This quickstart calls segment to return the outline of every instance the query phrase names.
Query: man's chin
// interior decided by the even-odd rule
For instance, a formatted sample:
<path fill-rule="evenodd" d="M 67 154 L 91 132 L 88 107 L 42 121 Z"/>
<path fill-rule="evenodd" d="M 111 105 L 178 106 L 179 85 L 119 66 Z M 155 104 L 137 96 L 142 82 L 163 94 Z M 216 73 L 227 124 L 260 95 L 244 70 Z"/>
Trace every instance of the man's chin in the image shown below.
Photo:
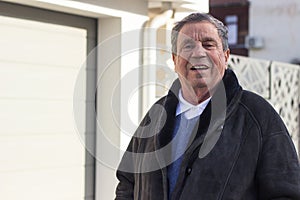
<path fill-rule="evenodd" d="M 203 77 L 199 77 L 195 79 L 192 84 L 194 87 L 202 88 L 206 88 L 208 85 L 207 79 Z"/>
<path fill-rule="evenodd" d="M 198 79 L 198 81 L 193 83 L 193 86 L 194 90 L 201 90 L 206 91 L 206 90 L 210 91 L 214 90 L 214 89 L 217 84 L 217 83 L 213 81 L 214 82 L 207 80 L 204 79 L 200 81 Z"/>
<path fill-rule="evenodd" d="M 197 78 L 193 80 L 181 79 L 179 79 L 181 83 L 182 86 L 189 90 L 194 90 L 205 89 L 209 88 L 207 83 L 208 83 L 206 79 L 203 77 L 199 78 Z"/>

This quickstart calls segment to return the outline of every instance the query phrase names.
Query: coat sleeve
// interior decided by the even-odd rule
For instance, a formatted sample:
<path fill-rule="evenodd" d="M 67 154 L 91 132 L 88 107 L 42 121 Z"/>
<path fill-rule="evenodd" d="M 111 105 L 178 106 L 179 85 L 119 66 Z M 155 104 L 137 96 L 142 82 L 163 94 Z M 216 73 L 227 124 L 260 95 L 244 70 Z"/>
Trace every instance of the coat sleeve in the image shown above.
<path fill-rule="evenodd" d="M 259 199 L 265 200 L 268 199 L 279 199 L 300 200 L 300 172 L 299 161 L 292 141 L 289 135 L 286 131 L 282 131 L 268 136 L 263 142 L 262 150 L 257 170 L 259 193 Z"/>
<path fill-rule="evenodd" d="M 118 169 L 116 173 L 117 178 L 119 181 L 119 182 L 116 188 L 116 196 L 115 200 L 133 200 L 134 198 L 134 189 L 135 183 L 134 178 L 134 174 L 130 172 L 130 168 L 132 167 L 131 163 L 132 165 L 134 162 L 132 158 L 128 152 L 132 152 L 133 145 L 134 141 L 134 139 L 132 139 L 122 159 Z M 125 166 L 130 165 L 128 168 Z M 127 172 L 126 170 L 127 168 Z"/>
<path fill-rule="evenodd" d="M 152 106 L 139 125 L 133 136 L 127 149 L 123 156 L 120 164 L 116 174 L 117 178 L 119 182 L 116 189 L 116 196 L 115 200 L 131 200 L 139 198 L 139 183 L 139 177 L 137 174 L 141 173 L 140 171 L 141 163 L 143 163 L 143 154 L 147 152 L 151 152 L 155 150 L 150 148 L 146 145 L 149 144 L 152 148 L 154 141 L 154 135 L 152 135 L 153 130 L 156 130 L 157 124 L 160 124 L 160 118 L 158 117 L 162 111 L 162 106 Z M 163 102 L 163 98 L 156 103 L 157 104 L 161 105 L 161 102 Z"/>
<path fill-rule="evenodd" d="M 116 196 L 115 200 L 133 200 L 134 198 L 133 192 L 134 190 L 134 180 L 133 175 L 132 173 L 128 173 L 119 171 L 117 171 L 117 177 L 119 181 L 119 182 L 116 189 Z"/>
<path fill-rule="evenodd" d="M 135 189 L 136 185 L 135 176 L 138 166 L 139 161 L 137 157 L 135 155 L 139 150 L 141 139 L 138 137 L 143 133 L 144 127 L 148 125 L 150 120 L 149 119 L 148 115 L 146 115 L 140 124 L 130 142 L 125 153 L 124 154 L 121 161 L 116 173 L 117 178 L 119 182 L 116 188 L 116 196 L 115 200 L 131 200 L 135 199 Z"/>

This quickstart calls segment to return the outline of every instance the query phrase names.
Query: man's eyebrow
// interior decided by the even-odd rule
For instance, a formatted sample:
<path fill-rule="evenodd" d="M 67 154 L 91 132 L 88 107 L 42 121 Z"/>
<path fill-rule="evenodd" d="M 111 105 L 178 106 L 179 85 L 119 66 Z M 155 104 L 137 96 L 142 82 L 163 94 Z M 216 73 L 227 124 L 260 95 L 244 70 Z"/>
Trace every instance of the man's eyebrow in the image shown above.
<path fill-rule="evenodd" d="M 181 39 L 180 44 L 184 44 L 188 43 L 195 42 L 195 40 L 191 38 L 186 38 L 182 40 Z M 214 38 L 210 37 L 203 37 L 205 38 L 201 39 L 201 42 L 217 42 Z"/>
<path fill-rule="evenodd" d="M 191 44 L 195 42 L 192 38 L 186 38 L 177 42 L 180 42 L 178 43 L 178 47 L 181 48 L 185 45 L 187 44 Z"/>
<path fill-rule="evenodd" d="M 191 38 L 186 38 L 180 42 L 182 43 L 180 44 L 190 43 L 188 42 L 193 42 L 195 41 Z"/>
<path fill-rule="evenodd" d="M 214 38 L 210 37 L 206 37 L 202 39 L 202 42 L 217 42 Z"/>

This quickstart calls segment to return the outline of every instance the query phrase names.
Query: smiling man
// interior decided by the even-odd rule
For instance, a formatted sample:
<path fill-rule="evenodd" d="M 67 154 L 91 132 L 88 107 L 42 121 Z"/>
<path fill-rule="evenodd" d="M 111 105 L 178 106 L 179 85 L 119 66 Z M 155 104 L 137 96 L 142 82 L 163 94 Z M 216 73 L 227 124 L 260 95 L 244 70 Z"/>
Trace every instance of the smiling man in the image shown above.
<path fill-rule="evenodd" d="M 173 59 L 175 66 L 175 70 L 179 77 L 182 87 L 183 97 L 192 104 L 197 105 L 210 96 L 209 93 L 223 77 L 229 56 L 228 44 L 223 48 L 222 40 L 218 34 L 218 30 L 216 29 L 215 25 L 207 21 L 202 21 L 200 22 L 192 22 L 183 25 L 180 30 L 177 41 L 177 49 L 173 49 Z"/>
<path fill-rule="evenodd" d="M 280 117 L 271 106 L 264 99 L 253 93 L 243 90 L 239 84 L 234 72 L 226 68 L 229 55 L 227 28 L 219 21 L 208 14 L 194 13 L 176 23 L 172 31 L 172 55 L 178 79 L 173 84 L 168 94 L 155 103 L 141 123 L 130 143 L 124 155 L 117 172 L 119 183 L 116 190 L 116 200 L 193 200 L 197 199 L 212 200 L 230 199 L 234 200 L 281 199 L 300 200 L 300 169 L 298 157 L 288 132 Z"/>

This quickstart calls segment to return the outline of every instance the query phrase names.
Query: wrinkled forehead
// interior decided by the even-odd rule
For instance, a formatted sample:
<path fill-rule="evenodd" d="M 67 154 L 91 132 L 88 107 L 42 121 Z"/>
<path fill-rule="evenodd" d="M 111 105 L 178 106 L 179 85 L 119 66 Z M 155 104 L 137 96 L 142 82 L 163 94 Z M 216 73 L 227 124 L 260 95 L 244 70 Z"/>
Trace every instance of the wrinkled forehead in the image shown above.
<path fill-rule="evenodd" d="M 218 37 L 220 40 L 217 29 L 211 22 L 207 21 L 202 21 L 198 22 L 194 22 L 185 24 L 181 29 L 178 34 L 178 42 L 189 39 L 198 41 L 206 37 L 208 37 L 215 38 L 217 41 Z"/>

